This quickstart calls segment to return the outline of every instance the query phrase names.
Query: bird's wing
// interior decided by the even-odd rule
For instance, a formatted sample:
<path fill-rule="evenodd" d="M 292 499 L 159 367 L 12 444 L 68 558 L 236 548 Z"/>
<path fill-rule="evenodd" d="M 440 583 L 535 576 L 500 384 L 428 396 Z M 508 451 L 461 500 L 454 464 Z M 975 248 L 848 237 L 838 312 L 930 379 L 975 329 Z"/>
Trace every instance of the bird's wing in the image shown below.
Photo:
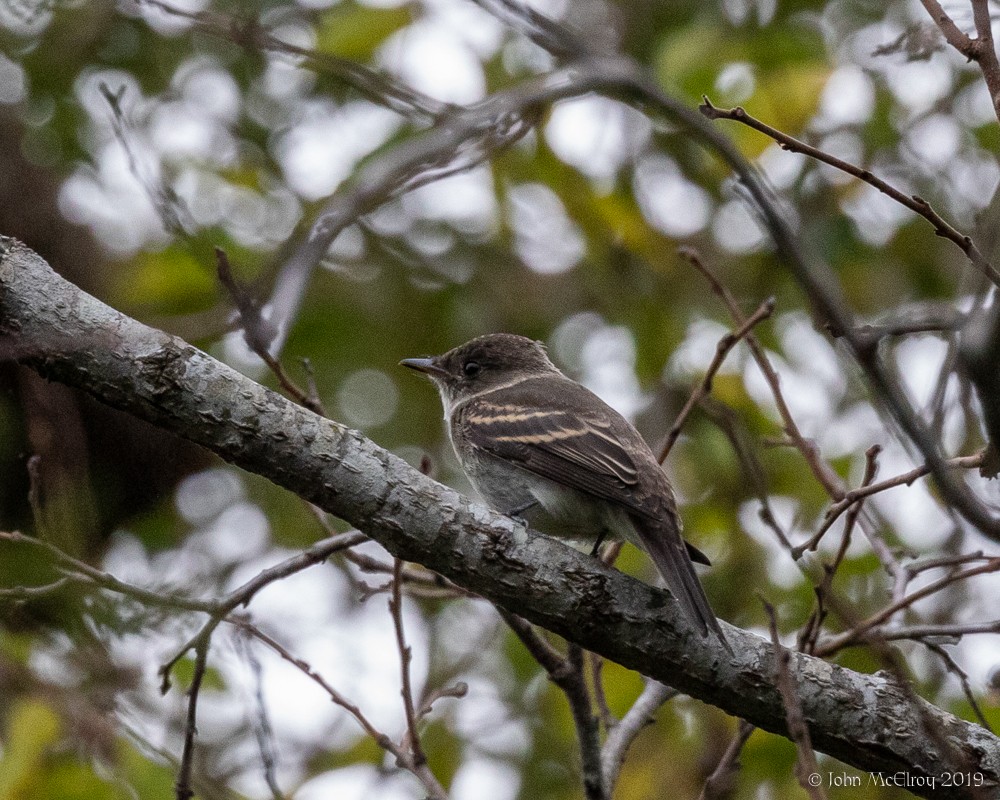
<path fill-rule="evenodd" d="M 545 398 L 535 397 L 529 384 L 520 391 L 505 390 L 502 399 L 494 399 L 488 394 L 469 403 L 463 410 L 463 429 L 468 445 L 558 483 L 619 503 L 640 513 L 650 513 L 640 501 L 640 493 L 635 492 L 640 480 L 637 461 L 646 445 L 628 424 L 608 407 L 598 406 L 596 412 L 590 403 L 575 402 L 576 389 L 589 395 L 587 389 L 567 381 L 565 393 L 560 392 L 559 401 L 569 401 L 553 407 Z"/>

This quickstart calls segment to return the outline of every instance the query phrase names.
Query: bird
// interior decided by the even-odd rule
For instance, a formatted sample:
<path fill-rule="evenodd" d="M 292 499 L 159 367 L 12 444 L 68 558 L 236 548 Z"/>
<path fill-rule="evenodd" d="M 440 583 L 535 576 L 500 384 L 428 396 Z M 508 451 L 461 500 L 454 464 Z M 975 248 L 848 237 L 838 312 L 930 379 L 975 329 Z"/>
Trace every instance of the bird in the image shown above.
<path fill-rule="evenodd" d="M 428 376 L 440 392 L 449 437 L 461 467 L 478 493 L 493 509 L 527 522 L 538 531 L 563 540 L 593 546 L 593 555 L 602 541 L 630 541 L 648 554 L 685 613 L 704 638 L 713 633 L 729 650 L 729 644 L 709 604 L 692 562 L 711 564 L 705 555 L 682 538 L 682 526 L 671 484 L 652 451 L 633 425 L 587 388 L 566 376 L 551 362 L 543 343 L 512 333 L 492 333 L 477 337 L 438 356 L 403 359 L 400 364 Z"/>

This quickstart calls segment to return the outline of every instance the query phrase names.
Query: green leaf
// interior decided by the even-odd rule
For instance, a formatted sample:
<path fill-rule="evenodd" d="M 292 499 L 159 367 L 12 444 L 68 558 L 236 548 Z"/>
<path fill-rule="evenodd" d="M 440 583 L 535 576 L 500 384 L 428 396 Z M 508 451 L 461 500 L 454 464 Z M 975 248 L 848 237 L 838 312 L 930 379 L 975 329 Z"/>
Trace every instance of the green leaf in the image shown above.
<path fill-rule="evenodd" d="M 58 738 L 61 725 L 58 716 L 48 705 L 33 699 L 25 699 L 16 704 L 9 717 L 7 729 L 3 738 L 5 745 L 0 762 L 0 800 L 17 800 L 40 795 L 33 789 L 40 779 L 46 755 Z"/>
<path fill-rule="evenodd" d="M 411 9 L 407 6 L 392 8 L 370 8 L 347 3 L 335 8 L 325 15 L 317 30 L 317 44 L 320 51 L 345 58 L 361 61 L 369 60 L 376 48 L 392 34 L 412 22 Z"/>

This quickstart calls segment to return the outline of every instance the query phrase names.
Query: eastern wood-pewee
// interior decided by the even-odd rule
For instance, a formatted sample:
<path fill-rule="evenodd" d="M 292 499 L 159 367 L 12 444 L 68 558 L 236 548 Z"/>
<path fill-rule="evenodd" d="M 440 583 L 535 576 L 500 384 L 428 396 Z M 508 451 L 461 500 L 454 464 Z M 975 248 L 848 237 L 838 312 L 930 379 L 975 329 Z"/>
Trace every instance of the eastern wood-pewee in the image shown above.
<path fill-rule="evenodd" d="M 692 559 L 708 565 L 708 558 L 682 538 L 680 521 L 670 483 L 647 444 L 631 424 L 589 390 L 564 375 L 554 366 L 540 343 L 518 335 L 501 333 L 482 336 L 436 357 L 404 359 L 401 364 L 426 374 L 440 391 L 452 446 L 471 483 L 494 509 L 513 516 L 524 516 L 535 529 L 559 538 L 594 545 L 606 539 L 630 541 L 648 553 L 682 607 L 705 636 L 710 631 L 727 643 L 692 566 Z"/>

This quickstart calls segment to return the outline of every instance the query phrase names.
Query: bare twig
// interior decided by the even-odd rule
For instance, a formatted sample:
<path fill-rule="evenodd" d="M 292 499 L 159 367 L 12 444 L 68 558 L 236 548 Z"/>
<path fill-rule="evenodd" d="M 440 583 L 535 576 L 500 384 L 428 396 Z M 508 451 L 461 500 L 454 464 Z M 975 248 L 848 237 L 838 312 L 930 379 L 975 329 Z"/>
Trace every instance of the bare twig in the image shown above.
<path fill-rule="evenodd" d="M 206 11 L 194 12 L 181 9 L 160 0 L 134 0 L 136 5 L 154 8 L 168 15 L 190 21 L 194 29 L 205 34 L 229 41 L 254 53 L 270 52 L 288 55 L 302 60 L 302 65 L 320 74 L 328 75 L 352 87 L 368 100 L 422 123 L 434 120 L 451 106 L 402 84 L 387 73 L 377 71 L 351 60 L 291 44 L 276 37 L 255 20 Z"/>
<path fill-rule="evenodd" d="M 868 631 L 886 621 L 899 611 L 910 606 L 914 603 L 936 593 L 947 586 L 981 574 L 986 574 L 1000 571 L 1000 558 L 994 558 L 981 565 L 964 570 L 954 572 L 917 590 L 890 604 L 873 615 L 855 624 L 841 635 L 832 637 L 815 649 L 815 655 L 822 657 L 826 657 L 856 642 Z"/>
<path fill-rule="evenodd" d="M 858 637 L 858 643 L 878 638 L 886 641 L 897 640 L 929 641 L 940 640 L 950 643 L 956 642 L 967 635 L 1000 633 L 1000 619 L 981 623 L 919 624 L 900 626 L 884 626 L 880 625 L 873 627 Z M 825 647 L 825 641 L 821 640 L 819 644 Z"/>
<path fill-rule="evenodd" d="M 391 596 L 389 602 L 389 608 L 393 623 L 397 647 L 400 657 L 401 679 L 401 693 L 407 725 L 407 735 L 403 741 L 411 751 L 413 763 L 418 766 L 426 764 L 426 755 L 421 746 L 414 703 L 410 667 L 412 659 L 412 649 L 406 644 L 402 616 L 402 571 L 403 563 L 401 559 L 395 558 L 394 565 Z"/>
<path fill-rule="evenodd" d="M 785 706 L 789 736 L 796 745 L 798 756 L 796 768 L 796 776 L 800 784 L 813 800 L 825 800 L 825 792 L 809 778 L 820 774 L 811 742 L 810 735 L 803 716 L 800 698 L 790 668 L 791 652 L 781 644 L 778 634 L 775 610 L 768 602 L 764 601 L 764 606 L 768 616 L 772 643 L 775 649 L 775 678 Z"/>
<path fill-rule="evenodd" d="M 325 411 L 315 390 L 315 385 L 310 376 L 310 388 L 308 392 L 303 390 L 289 377 L 278 359 L 270 353 L 269 348 L 277 333 L 275 328 L 263 316 L 260 304 L 245 287 L 241 286 L 234 276 L 226 253 L 222 248 L 216 247 L 217 273 L 221 284 L 225 288 L 237 309 L 245 341 L 252 352 L 262 359 L 278 380 L 281 387 L 290 397 L 319 415 L 326 416 Z"/>
<path fill-rule="evenodd" d="M 738 342 L 745 338 L 757 324 L 773 315 L 776 300 L 772 297 L 764 301 L 753 314 L 734 331 L 726 334 L 717 344 L 716 352 L 706 371 L 704 378 L 696 385 L 674 422 L 659 450 L 658 458 L 661 463 L 665 460 L 677 439 L 685 422 L 696 404 L 711 391 L 713 380 L 728 354 Z"/>
<path fill-rule="evenodd" d="M 850 545 L 853 530 L 862 508 L 862 502 L 859 502 L 850 508 L 839 547 L 832 563 L 823 565 L 824 574 L 820 585 L 815 588 L 817 606 L 799 637 L 799 649 L 808 653 L 813 652 L 818 634 L 826 615 L 825 600 L 832 590 L 832 583 L 837 571 L 843 560 Z M 880 446 L 874 445 L 866 451 L 866 467 L 861 487 L 870 485 L 877 472 L 877 458 L 881 450 Z M 793 557 L 795 552 L 799 548 L 793 548 Z"/>
<path fill-rule="evenodd" d="M 519 0 L 474 0 L 474 2 L 500 20 L 526 36 L 533 42 L 559 58 L 568 59 L 578 58 L 586 55 L 591 49 L 588 39 L 573 35 L 566 26 L 547 17 Z"/>
<path fill-rule="evenodd" d="M 124 85 L 113 91 L 107 83 L 101 81 L 97 87 L 111 110 L 112 131 L 126 158 L 129 171 L 146 194 L 156 212 L 163 227 L 167 232 L 182 237 L 187 235 L 191 217 L 181 200 L 170 186 L 163 181 L 150 175 L 141 166 L 132 141 L 134 134 L 131 130 L 122 102 L 126 89 Z"/>
<path fill-rule="evenodd" d="M 984 715 L 972 691 L 967 674 L 944 648 L 943 646 L 934 642 L 924 641 L 925 646 L 932 652 L 939 656 L 944 663 L 947 671 L 956 676 L 960 683 L 962 690 L 980 725 L 993 734 L 994 730 Z"/>
<path fill-rule="evenodd" d="M 993 102 L 995 112 L 1000 120 L 1000 65 L 995 48 L 992 30 L 992 23 L 988 0 L 971 0 L 974 22 L 978 38 L 971 43 L 971 58 L 978 63 Z"/>
<path fill-rule="evenodd" d="M 263 766 L 264 779 L 272 794 L 272 800 L 284 800 L 285 796 L 278 785 L 276 772 L 277 760 L 274 736 L 263 691 L 263 668 L 250 643 L 250 637 L 246 627 L 238 627 L 236 631 L 236 644 L 250 669 L 253 682 L 253 704 L 255 711 L 249 713 L 250 721 L 257 744 Z"/>
<path fill-rule="evenodd" d="M 950 45 L 971 60 L 976 57 L 975 50 L 976 48 L 972 39 L 960 29 L 946 12 L 937 0 L 921 0 L 921 2 Z"/>
<path fill-rule="evenodd" d="M 980 251 L 970 236 L 961 233 L 936 212 L 927 201 L 920 197 L 907 195 L 867 170 L 859 167 L 792 137 L 751 116 L 741 107 L 723 109 L 715 107 L 707 97 L 703 97 L 703 103 L 699 108 L 708 119 L 726 119 L 740 122 L 774 139 L 783 149 L 803 154 L 858 178 L 925 219 L 932 224 L 937 235 L 950 241 L 961 249 L 973 265 L 996 285 L 1000 286 L 1000 274 Z"/>
<path fill-rule="evenodd" d="M 844 494 L 837 502 L 828 509 L 823 523 L 818 531 L 809 540 L 793 548 L 792 555 L 797 559 L 807 551 L 815 549 L 821 539 L 842 513 L 866 498 L 895 487 L 912 485 L 915 481 L 930 474 L 931 470 L 928 465 L 922 465 L 907 472 L 879 482 L 861 486 Z M 958 469 L 967 469 L 978 468 L 982 463 L 984 454 L 980 453 L 970 456 L 963 456 L 947 459 L 944 464 L 949 468 Z"/>
<path fill-rule="evenodd" d="M 195 657 L 192 681 L 187 693 L 188 697 L 188 706 L 186 718 L 183 748 L 178 770 L 178 775 L 175 787 L 175 800 L 190 800 L 194 795 L 191 785 L 193 765 L 194 740 L 197 732 L 197 704 L 203 679 L 207 665 L 207 656 L 211 638 L 210 633 L 199 637 L 194 645 Z"/>
<path fill-rule="evenodd" d="M 535 630 L 527 621 L 497 606 L 498 613 L 548 674 L 551 681 L 562 690 L 568 701 L 576 729 L 581 753 L 582 776 L 585 797 L 589 800 L 608 800 L 608 790 L 602 774 L 602 763 L 597 720 L 593 713 L 584 675 L 583 649 L 570 643 L 568 655 L 564 657 L 542 637 Z"/>
<path fill-rule="evenodd" d="M 311 680 L 323 689 L 333 702 L 348 712 L 365 732 L 376 744 L 393 757 L 397 765 L 415 775 L 433 800 L 447 800 L 447 793 L 425 763 L 419 764 L 414 763 L 410 752 L 398 745 L 386 734 L 375 727 L 358 706 L 350 701 L 330 684 L 304 660 L 296 657 L 276 640 L 245 620 L 238 620 L 233 623 L 238 624 L 289 663 L 296 667 Z"/>
<path fill-rule="evenodd" d="M 607 792 L 612 794 L 616 785 L 629 748 L 643 729 L 654 722 L 654 714 L 662 705 L 678 695 L 675 689 L 651 679 L 646 679 L 643 691 L 622 718 L 608 729 L 607 737 L 601 751 L 601 767 Z"/>
<path fill-rule="evenodd" d="M 737 731 L 713 771 L 706 780 L 699 795 L 698 800 L 722 800 L 731 796 L 732 790 L 739 764 L 739 756 L 749 737 L 756 728 L 744 720 L 739 720 Z"/>
<path fill-rule="evenodd" d="M 599 716 L 606 732 L 610 731 L 618 724 L 618 720 L 611 711 L 608 704 L 603 679 L 603 670 L 604 660 L 600 655 L 593 653 L 587 653 L 587 659 L 590 670 L 591 683 Z"/>
<path fill-rule="evenodd" d="M 803 456 L 815 477 L 829 494 L 838 498 L 843 492 L 843 484 L 836 472 L 821 458 L 815 442 L 803 435 L 797 425 L 782 392 L 779 376 L 755 334 L 751 331 L 746 335 L 745 340 L 773 396 L 786 435 Z M 742 326 L 746 323 L 746 318 L 735 299 L 693 248 L 683 247 L 678 250 L 679 255 L 695 267 L 708 281 L 713 291 L 723 302 L 735 323 Z"/>

